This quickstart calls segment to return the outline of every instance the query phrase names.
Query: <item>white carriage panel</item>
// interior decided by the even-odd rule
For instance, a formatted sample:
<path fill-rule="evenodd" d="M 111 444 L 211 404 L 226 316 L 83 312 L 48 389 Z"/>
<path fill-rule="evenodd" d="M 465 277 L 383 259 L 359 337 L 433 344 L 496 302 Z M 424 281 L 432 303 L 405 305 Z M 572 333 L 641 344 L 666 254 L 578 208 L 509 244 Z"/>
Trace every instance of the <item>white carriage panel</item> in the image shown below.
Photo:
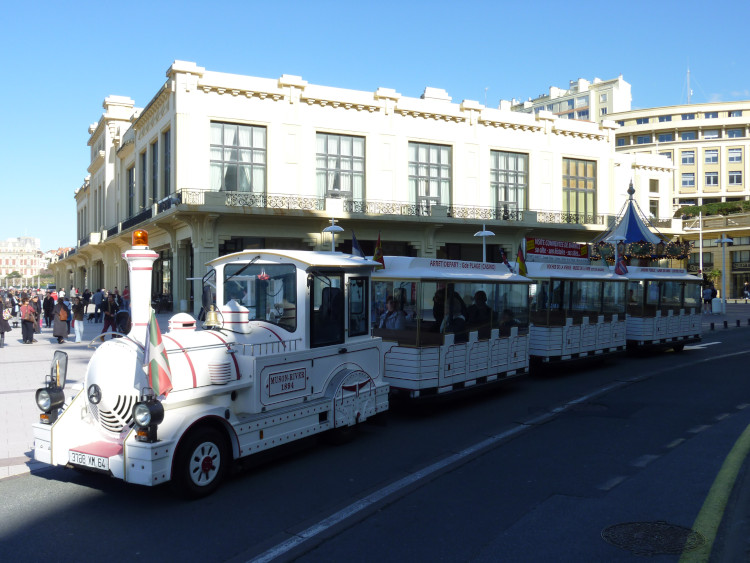
<path fill-rule="evenodd" d="M 553 356 L 562 354 L 563 344 L 563 327 L 544 327 L 532 326 L 530 330 L 529 345 L 530 354 L 537 356 Z"/>
<path fill-rule="evenodd" d="M 615 347 L 624 346 L 626 342 L 627 324 L 626 320 L 620 320 L 610 324 L 612 333 L 611 342 L 611 346 Z"/>
<path fill-rule="evenodd" d="M 498 338 L 493 340 L 491 354 L 491 373 L 499 373 L 507 370 L 509 356 L 510 344 L 508 338 Z"/>
<path fill-rule="evenodd" d="M 597 341 L 596 345 L 598 349 L 607 348 L 613 346 L 613 328 L 612 323 L 604 322 L 597 325 Z"/>
<path fill-rule="evenodd" d="M 581 345 L 581 325 L 569 325 L 564 327 L 563 346 L 562 355 L 568 355 L 580 353 Z"/>
<path fill-rule="evenodd" d="M 469 348 L 469 372 L 471 373 L 471 377 L 480 377 L 488 374 L 490 356 L 489 351 L 489 341 L 472 342 Z"/>
<path fill-rule="evenodd" d="M 589 323 L 582 325 L 581 334 L 581 348 L 580 348 L 582 352 L 595 350 L 596 348 L 597 324 L 587 324 Z"/>
<path fill-rule="evenodd" d="M 511 348 L 508 367 L 508 371 L 527 368 L 529 364 L 529 340 L 528 335 L 522 335 L 511 338 Z"/>

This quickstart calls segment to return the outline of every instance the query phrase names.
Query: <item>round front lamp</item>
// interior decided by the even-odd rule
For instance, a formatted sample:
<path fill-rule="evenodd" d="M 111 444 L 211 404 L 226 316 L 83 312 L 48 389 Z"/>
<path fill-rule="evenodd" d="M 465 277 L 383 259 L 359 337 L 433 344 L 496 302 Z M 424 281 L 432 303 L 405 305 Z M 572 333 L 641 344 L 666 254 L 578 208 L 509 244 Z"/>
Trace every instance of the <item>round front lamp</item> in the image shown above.
<path fill-rule="evenodd" d="M 138 229 L 133 232 L 132 237 L 132 246 L 148 246 L 148 234 L 146 230 Z"/>

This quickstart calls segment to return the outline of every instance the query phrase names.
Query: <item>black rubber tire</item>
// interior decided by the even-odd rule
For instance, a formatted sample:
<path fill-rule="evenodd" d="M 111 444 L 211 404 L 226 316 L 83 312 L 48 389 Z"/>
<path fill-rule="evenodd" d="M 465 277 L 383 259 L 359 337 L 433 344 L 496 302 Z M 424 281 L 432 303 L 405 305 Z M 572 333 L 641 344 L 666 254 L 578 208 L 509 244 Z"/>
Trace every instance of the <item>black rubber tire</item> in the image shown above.
<path fill-rule="evenodd" d="M 677 353 L 683 352 L 685 345 L 684 343 L 681 344 L 677 344 L 672 347 L 673 351 Z"/>
<path fill-rule="evenodd" d="M 176 455 L 173 478 L 173 484 L 182 496 L 192 499 L 204 497 L 213 493 L 220 485 L 227 473 L 227 469 L 231 461 L 226 438 L 222 432 L 210 427 L 202 427 L 193 431 L 181 441 Z"/>

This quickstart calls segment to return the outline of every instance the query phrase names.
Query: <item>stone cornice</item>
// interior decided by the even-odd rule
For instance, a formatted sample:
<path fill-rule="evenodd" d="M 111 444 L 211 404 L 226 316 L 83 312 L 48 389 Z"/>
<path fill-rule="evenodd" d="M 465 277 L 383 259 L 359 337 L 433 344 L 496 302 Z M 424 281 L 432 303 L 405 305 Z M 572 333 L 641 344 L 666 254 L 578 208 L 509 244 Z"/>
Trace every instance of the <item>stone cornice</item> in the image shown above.
<path fill-rule="evenodd" d="M 104 163 L 105 159 L 105 151 L 99 150 L 96 155 L 94 159 L 87 169 L 88 172 L 93 175 L 101 168 Z"/>
<path fill-rule="evenodd" d="M 146 107 L 142 110 L 138 116 L 133 122 L 133 127 L 138 138 L 142 139 L 169 110 L 170 106 L 170 90 L 164 85 L 159 92 Z"/>

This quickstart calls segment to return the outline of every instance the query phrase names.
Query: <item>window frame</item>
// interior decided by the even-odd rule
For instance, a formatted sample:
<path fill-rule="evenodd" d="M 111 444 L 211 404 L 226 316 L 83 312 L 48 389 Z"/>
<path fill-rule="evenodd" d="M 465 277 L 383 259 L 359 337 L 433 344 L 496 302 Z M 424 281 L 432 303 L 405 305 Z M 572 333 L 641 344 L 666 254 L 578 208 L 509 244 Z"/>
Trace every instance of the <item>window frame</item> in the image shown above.
<path fill-rule="evenodd" d="M 500 212 L 527 210 L 529 192 L 529 154 L 509 151 L 490 150 L 490 189 L 493 199 L 493 206 Z M 502 168 L 504 158 L 506 168 Z M 512 163 L 516 164 L 515 168 L 510 167 Z M 517 166 L 522 162 L 521 169 Z"/>
<path fill-rule="evenodd" d="M 452 202 L 453 147 L 449 145 L 409 141 L 408 168 L 409 195 L 419 208 L 429 208 L 434 205 L 450 206 Z M 427 157 L 426 161 L 421 159 L 422 150 Z M 433 161 L 433 155 L 437 155 L 437 161 Z M 431 188 L 435 188 L 438 193 L 434 193 Z M 413 156 L 417 160 L 412 160 Z"/>
<path fill-rule="evenodd" d="M 563 212 L 576 215 L 576 223 L 579 216 L 590 217 L 596 216 L 597 194 L 597 161 L 563 157 Z M 584 166 L 584 175 L 579 174 L 579 166 Z M 583 188 L 579 185 L 583 181 Z M 592 172 L 589 176 L 589 167 Z M 583 208 L 580 207 L 583 202 Z"/>
<path fill-rule="evenodd" d="M 263 195 L 267 195 L 268 141 L 268 130 L 265 126 L 247 123 L 242 123 L 219 121 L 210 121 L 211 135 L 209 142 L 210 156 L 209 161 L 210 173 L 209 184 L 212 191 L 249 193 Z M 235 144 L 227 144 L 227 131 L 228 127 L 235 127 Z M 250 144 L 246 145 L 241 143 L 242 132 L 239 128 L 246 128 Z M 221 138 L 219 143 L 214 142 L 214 133 L 216 126 L 221 126 Z M 234 172 L 234 189 L 227 189 L 231 181 L 226 179 L 233 168 Z M 244 177 L 247 182 L 247 189 L 240 189 L 240 174 L 245 171 Z M 213 174 L 219 165 L 221 168 L 220 183 L 215 182 L 218 178 Z M 236 156 L 231 159 L 234 150 Z M 221 158 L 214 158 L 220 154 Z M 243 157 L 250 158 L 243 161 Z M 230 158 L 226 158 L 229 153 Z"/>
<path fill-rule="evenodd" d="M 316 183 L 318 194 L 322 197 L 329 197 L 360 201 L 365 199 L 366 138 L 362 136 L 329 133 L 318 131 L 316 135 Z M 344 154 L 345 143 L 350 143 L 351 149 L 350 154 Z M 356 155 L 357 145 L 361 145 L 361 156 Z M 342 187 L 348 184 L 348 190 Z"/>

